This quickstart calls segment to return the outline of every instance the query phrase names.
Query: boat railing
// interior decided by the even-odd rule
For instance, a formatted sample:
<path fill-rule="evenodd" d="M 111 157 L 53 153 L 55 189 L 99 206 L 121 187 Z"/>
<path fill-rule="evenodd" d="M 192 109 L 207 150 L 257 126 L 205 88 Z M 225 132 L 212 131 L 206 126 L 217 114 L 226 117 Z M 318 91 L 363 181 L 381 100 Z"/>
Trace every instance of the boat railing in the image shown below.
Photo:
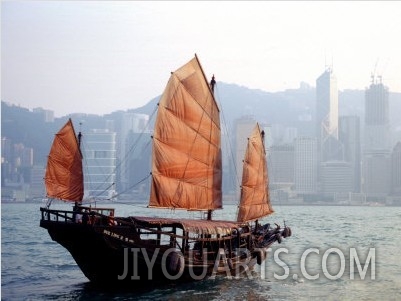
<path fill-rule="evenodd" d="M 80 206 L 78 210 L 62 210 L 56 209 L 40 208 L 43 221 L 49 221 L 71 223 L 83 223 L 84 221 L 83 217 L 86 216 L 87 217 L 86 224 L 91 225 L 120 225 L 131 226 L 132 224 L 123 220 L 119 218 L 114 217 L 114 208 L 106 208 L 86 207 Z"/>
<path fill-rule="evenodd" d="M 65 210 L 55 210 L 44 208 L 40 208 L 41 212 L 41 219 L 44 220 L 48 221 L 67 222 L 74 222 L 75 220 L 74 216 L 74 212 Z"/>

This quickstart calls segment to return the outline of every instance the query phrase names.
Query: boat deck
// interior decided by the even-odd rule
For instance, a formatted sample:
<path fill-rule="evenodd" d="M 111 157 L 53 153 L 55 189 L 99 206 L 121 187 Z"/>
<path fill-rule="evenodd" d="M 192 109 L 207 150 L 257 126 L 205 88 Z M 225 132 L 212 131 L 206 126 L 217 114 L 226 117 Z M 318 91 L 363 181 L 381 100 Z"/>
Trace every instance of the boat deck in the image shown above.
<path fill-rule="evenodd" d="M 249 227 L 247 223 L 239 223 L 232 221 L 208 220 L 184 219 L 163 218 L 147 217 L 142 217 L 134 216 L 136 217 L 129 217 L 138 224 L 145 223 L 153 225 L 166 226 L 174 226 L 181 225 L 184 230 L 188 232 L 197 233 L 216 235 L 225 235 L 232 234 L 232 232 Z"/>

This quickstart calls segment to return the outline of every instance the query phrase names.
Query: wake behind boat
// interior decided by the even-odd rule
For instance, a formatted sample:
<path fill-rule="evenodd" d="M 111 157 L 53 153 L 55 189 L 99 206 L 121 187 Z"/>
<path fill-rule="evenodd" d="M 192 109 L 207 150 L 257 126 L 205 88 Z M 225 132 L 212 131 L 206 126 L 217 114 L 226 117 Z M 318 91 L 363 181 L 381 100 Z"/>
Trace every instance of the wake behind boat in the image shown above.
<path fill-rule="evenodd" d="M 115 216 L 115 208 L 101 208 L 83 205 L 84 188 L 80 145 L 81 133 L 77 137 L 71 120 L 57 133 L 50 151 L 45 178 L 47 197 L 75 203 L 72 210 L 51 210 L 50 206 L 42 208 L 40 226 L 47 229 L 52 239 L 62 245 L 69 251 L 84 274 L 92 282 L 99 283 L 143 281 L 154 280 L 165 281 L 198 280 L 220 274 L 236 276 L 249 271 L 257 264 L 262 264 L 268 249 L 273 243 L 291 235 L 291 230 L 288 226 L 272 228 L 270 224 L 260 225 L 258 220 L 273 213 L 269 196 L 266 157 L 263 132 L 257 123 L 249 138 L 244 160 L 240 202 L 237 220 L 212 220 L 213 210 L 222 209 L 222 179 L 221 136 L 219 110 L 213 94 L 214 77 L 209 85 L 196 55 L 191 61 L 172 73 L 158 106 L 158 112 L 152 139 L 152 174 L 149 208 L 181 209 L 205 212 L 205 219 L 191 219 L 133 216 Z"/>

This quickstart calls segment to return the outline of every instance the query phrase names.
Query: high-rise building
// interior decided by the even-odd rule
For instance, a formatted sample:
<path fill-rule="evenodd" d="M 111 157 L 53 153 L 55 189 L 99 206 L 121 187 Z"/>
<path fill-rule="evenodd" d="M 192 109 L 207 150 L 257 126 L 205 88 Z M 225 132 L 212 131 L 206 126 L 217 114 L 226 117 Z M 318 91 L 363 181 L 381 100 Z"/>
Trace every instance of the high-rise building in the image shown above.
<path fill-rule="evenodd" d="M 318 148 L 320 160 L 324 163 L 324 161 L 340 159 L 338 156 L 340 152 L 337 150 L 338 144 L 334 142 L 338 139 L 338 97 L 337 80 L 332 71 L 332 68 L 327 68 L 323 74 L 316 79 L 316 136 L 318 140 Z"/>
<path fill-rule="evenodd" d="M 369 197 L 377 197 L 381 198 L 391 194 L 391 171 L 390 138 L 389 115 L 389 95 L 388 88 L 383 85 L 380 78 L 377 80 L 372 76 L 372 82 L 365 92 L 365 118 L 364 141 L 364 146 L 363 167 L 362 171 L 363 179 L 363 191 Z"/>
<path fill-rule="evenodd" d="M 271 188 L 276 187 L 280 188 L 281 186 L 294 184 L 294 144 L 287 144 L 285 145 L 273 145 L 269 150 L 268 168 L 269 174 L 269 180 Z"/>
<path fill-rule="evenodd" d="M 335 194 L 340 193 L 347 193 L 352 192 L 352 167 L 349 162 L 341 161 L 327 161 L 322 163 L 321 164 L 321 189 L 324 195 L 332 197 L 334 201 Z"/>
<path fill-rule="evenodd" d="M 112 198 L 115 194 L 116 168 L 116 133 L 103 129 L 95 129 L 85 134 L 82 141 L 83 141 L 84 172 L 85 198 L 106 199 Z"/>
<path fill-rule="evenodd" d="M 317 142 L 317 138 L 303 137 L 299 137 L 295 139 L 294 151 L 295 153 L 294 165 L 295 163 L 294 173 L 295 189 L 298 194 L 316 194 L 318 187 L 318 163 Z"/>
<path fill-rule="evenodd" d="M 148 132 L 144 133 L 138 133 L 130 131 L 125 138 L 127 147 L 126 157 L 122 159 L 120 166 L 121 175 L 122 174 L 126 175 L 125 184 L 125 189 L 118 192 L 130 195 L 135 194 L 135 197 L 144 197 L 149 192 L 150 186 L 149 188 L 150 181 L 144 181 L 150 176 L 151 168 L 151 156 L 152 150 L 151 137 L 151 133 Z"/>
<path fill-rule="evenodd" d="M 374 151 L 364 152 L 364 158 L 362 166 L 363 177 L 362 186 L 363 191 L 367 197 L 378 198 L 381 200 L 385 197 L 390 194 L 391 188 L 391 156 L 389 151 L 386 152 L 382 150 Z"/>
<path fill-rule="evenodd" d="M 351 176 L 351 180 L 352 186 L 351 192 L 357 193 L 361 192 L 361 149 L 360 126 L 360 118 L 357 116 L 343 116 L 339 118 L 339 141 L 341 142 L 343 151 L 343 161 L 350 163 L 352 172 Z"/>
<path fill-rule="evenodd" d="M 365 133 L 364 138 L 365 150 L 390 150 L 389 111 L 389 93 L 388 88 L 384 86 L 381 80 L 377 81 L 374 78 L 370 86 L 365 92 Z"/>
<path fill-rule="evenodd" d="M 119 176 L 121 187 L 120 186 L 121 191 L 127 191 L 135 180 L 131 178 L 131 173 L 130 172 L 131 168 L 127 162 L 133 162 L 138 160 L 142 160 L 140 150 L 142 150 L 144 141 L 144 137 L 146 137 L 146 143 L 150 142 L 149 135 L 140 135 L 149 131 L 147 127 L 149 120 L 149 115 L 129 112 L 123 114 L 122 119 L 119 143 L 119 158 L 121 162 L 122 168 L 119 169 Z M 145 172 L 149 173 L 150 169 Z M 149 150 L 148 154 L 150 154 Z"/>
<path fill-rule="evenodd" d="M 392 172 L 392 195 L 394 195 L 401 196 L 401 142 L 398 142 L 394 148 L 392 154 L 391 160 Z"/>
<path fill-rule="evenodd" d="M 36 165 L 31 168 L 30 173 L 31 171 L 30 182 L 30 190 L 29 197 L 32 198 L 41 198 L 45 197 L 45 188 L 43 179 L 45 175 L 45 167 Z"/>

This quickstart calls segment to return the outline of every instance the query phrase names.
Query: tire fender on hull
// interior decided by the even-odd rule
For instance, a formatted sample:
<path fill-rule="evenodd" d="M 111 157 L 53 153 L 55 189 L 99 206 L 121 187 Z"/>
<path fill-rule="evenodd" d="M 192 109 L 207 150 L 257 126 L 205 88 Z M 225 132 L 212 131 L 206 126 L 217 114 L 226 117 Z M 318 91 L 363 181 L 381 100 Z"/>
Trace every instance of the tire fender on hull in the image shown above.
<path fill-rule="evenodd" d="M 182 274 L 184 270 L 185 266 L 185 261 L 183 255 L 178 252 L 174 251 L 168 255 L 168 258 L 167 263 L 168 261 L 167 268 L 168 272 L 172 275 L 175 275 Z"/>
<path fill-rule="evenodd" d="M 259 250 L 254 251 L 254 257 L 256 257 L 257 263 L 259 265 L 261 265 L 265 259 L 266 255 L 265 251 L 261 249 Z"/>

